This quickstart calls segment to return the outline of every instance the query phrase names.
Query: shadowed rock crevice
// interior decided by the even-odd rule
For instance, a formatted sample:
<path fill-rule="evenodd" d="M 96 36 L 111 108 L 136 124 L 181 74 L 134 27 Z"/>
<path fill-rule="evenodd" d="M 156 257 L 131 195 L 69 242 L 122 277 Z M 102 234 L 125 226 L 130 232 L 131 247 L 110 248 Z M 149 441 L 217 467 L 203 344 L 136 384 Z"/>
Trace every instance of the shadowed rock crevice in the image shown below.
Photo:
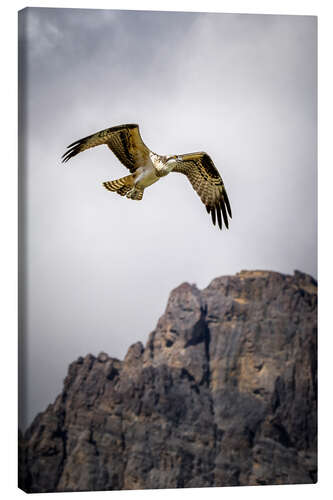
<path fill-rule="evenodd" d="M 206 309 L 201 308 L 200 311 L 200 318 L 197 323 L 194 324 L 192 328 L 190 337 L 185 344 L 185 348 L 189 347 L 190 346 L 194 346 L 200 343 L 208 341 L 207 340 L 208 335 L 209 337 L 209 332 L 206 321 Z"/>
<path fill-rule="evenodd" d="M 105 490 L 306 483 L 317 482 L 317 288 L 314 278 L 298 271 L 292 276 L 266 271 L 243 271 L 235 276 L 226 276 L 215 279 L 206 289 L 199 291 L 195 285 L 184 283 L 171 292 L 166 310 L 144 347 L 141 342 L 133 343 L 122 362 L 103 353 L 81 357 L 69 366 L 62 393 L 45 411 L 37 416 L 24 435 L 19 434 L 19 483 L 21 488 L 30 492 Z"/>

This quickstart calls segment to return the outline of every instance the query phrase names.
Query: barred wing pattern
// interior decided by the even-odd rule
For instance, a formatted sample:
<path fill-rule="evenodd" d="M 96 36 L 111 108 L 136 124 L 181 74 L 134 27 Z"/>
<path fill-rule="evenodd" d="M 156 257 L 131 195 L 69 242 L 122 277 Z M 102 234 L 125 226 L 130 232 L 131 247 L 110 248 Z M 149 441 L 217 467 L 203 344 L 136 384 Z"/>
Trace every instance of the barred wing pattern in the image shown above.
<path fill-rule="evenodd" d="M 222 215 L 225 226 L 228 228 L 228 214 L 231 219 L 232 213 L 228 197 L 221 177 L 213 162 L 207 153 L 200 152 L 180 155 L 182 159 L 178 160 L 173 172 L 178 172 L 186 175 L 195 190 L 198 194 L 205 205 L 207 210 L 211 215 L 214 226 L 217 219 L 220 230 L 222 227 Z"/>
<path fill-rule="evenodd" d="M 67 151 L 62 157 L 62 161 L 66 162 L 78 154 L 90 148 L 104 144 L 108 146 L 121 162 L 133 173 L 138 167 L 146 165 L 150 161 L 149 150 L 142 141 L 140 134 L 138 125 L 134 124 L 127 124 L 110 128 L 103 130 L 79 140 L 69 145 Z"/>

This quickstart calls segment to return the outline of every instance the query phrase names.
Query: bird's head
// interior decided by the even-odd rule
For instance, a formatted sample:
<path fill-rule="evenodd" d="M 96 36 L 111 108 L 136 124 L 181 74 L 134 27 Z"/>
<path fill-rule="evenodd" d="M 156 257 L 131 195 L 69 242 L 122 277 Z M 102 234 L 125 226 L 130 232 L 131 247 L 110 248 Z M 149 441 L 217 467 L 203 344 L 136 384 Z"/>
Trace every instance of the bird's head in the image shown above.
<path fill-rule="evenodd" d="M 178 155 L 174 155 L 172 156 L 168 156 L 166 160 L 167 165 L 170 166 L 174 166 L 177 162 L 182 160 L 182 157 Z"/>

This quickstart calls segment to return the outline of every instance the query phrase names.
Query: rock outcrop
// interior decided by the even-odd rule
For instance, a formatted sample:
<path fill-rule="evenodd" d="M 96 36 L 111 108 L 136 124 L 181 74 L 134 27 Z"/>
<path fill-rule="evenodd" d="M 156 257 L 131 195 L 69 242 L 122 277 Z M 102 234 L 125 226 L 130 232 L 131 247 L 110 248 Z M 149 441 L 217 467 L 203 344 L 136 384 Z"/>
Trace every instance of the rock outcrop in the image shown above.
<path fill-rule="evenodd" d="M 131 346 L 123 362 L 104 353 L 82 357 L 70 365 L 62 392 L 46 410 L 37 416 L 20 441 L 20 487 L 30 492 L 104 490 L 302 483 L 316 482 L 317 392 L 317 284 L 311 277 L 297 271 L 292 276 L 263 271 L 243 271 L 236 275 L 217 278 L 201 292 L 194 285 L 184 283 L 171 293 L 166 311 L 151 334 L 145 347 L 139 342 Z"/>

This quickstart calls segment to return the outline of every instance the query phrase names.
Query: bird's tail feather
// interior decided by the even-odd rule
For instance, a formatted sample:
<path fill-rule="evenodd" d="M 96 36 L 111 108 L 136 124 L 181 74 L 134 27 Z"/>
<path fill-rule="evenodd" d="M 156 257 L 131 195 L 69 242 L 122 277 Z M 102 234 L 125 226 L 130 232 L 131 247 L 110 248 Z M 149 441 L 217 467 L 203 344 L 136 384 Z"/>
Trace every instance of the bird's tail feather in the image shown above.
<path fill-rule="evenodd" d="M 110 191 L 115 192 L 122 196 L 126 196 L 131 199 L 137 200 L 141 200 L 143 195 L 143 190 L 139 189 L 140 188 L 135 188 L 134 183 L 134 179 L 132 175 L 129 175 L 122 178 L 111 181 L 103 182 L 104 187 Z"/>
<path fill-rule="evenodd" d="M 122 178 L 111 181 L 108 181 L 103 183 L 104 187 L 110 191 L 114 192 L 118 192 L 119 194 L 124 195 L 131 189 L 133 188 L 134 184 L 134 180 L 132 175 L 129 175 Z"/>

